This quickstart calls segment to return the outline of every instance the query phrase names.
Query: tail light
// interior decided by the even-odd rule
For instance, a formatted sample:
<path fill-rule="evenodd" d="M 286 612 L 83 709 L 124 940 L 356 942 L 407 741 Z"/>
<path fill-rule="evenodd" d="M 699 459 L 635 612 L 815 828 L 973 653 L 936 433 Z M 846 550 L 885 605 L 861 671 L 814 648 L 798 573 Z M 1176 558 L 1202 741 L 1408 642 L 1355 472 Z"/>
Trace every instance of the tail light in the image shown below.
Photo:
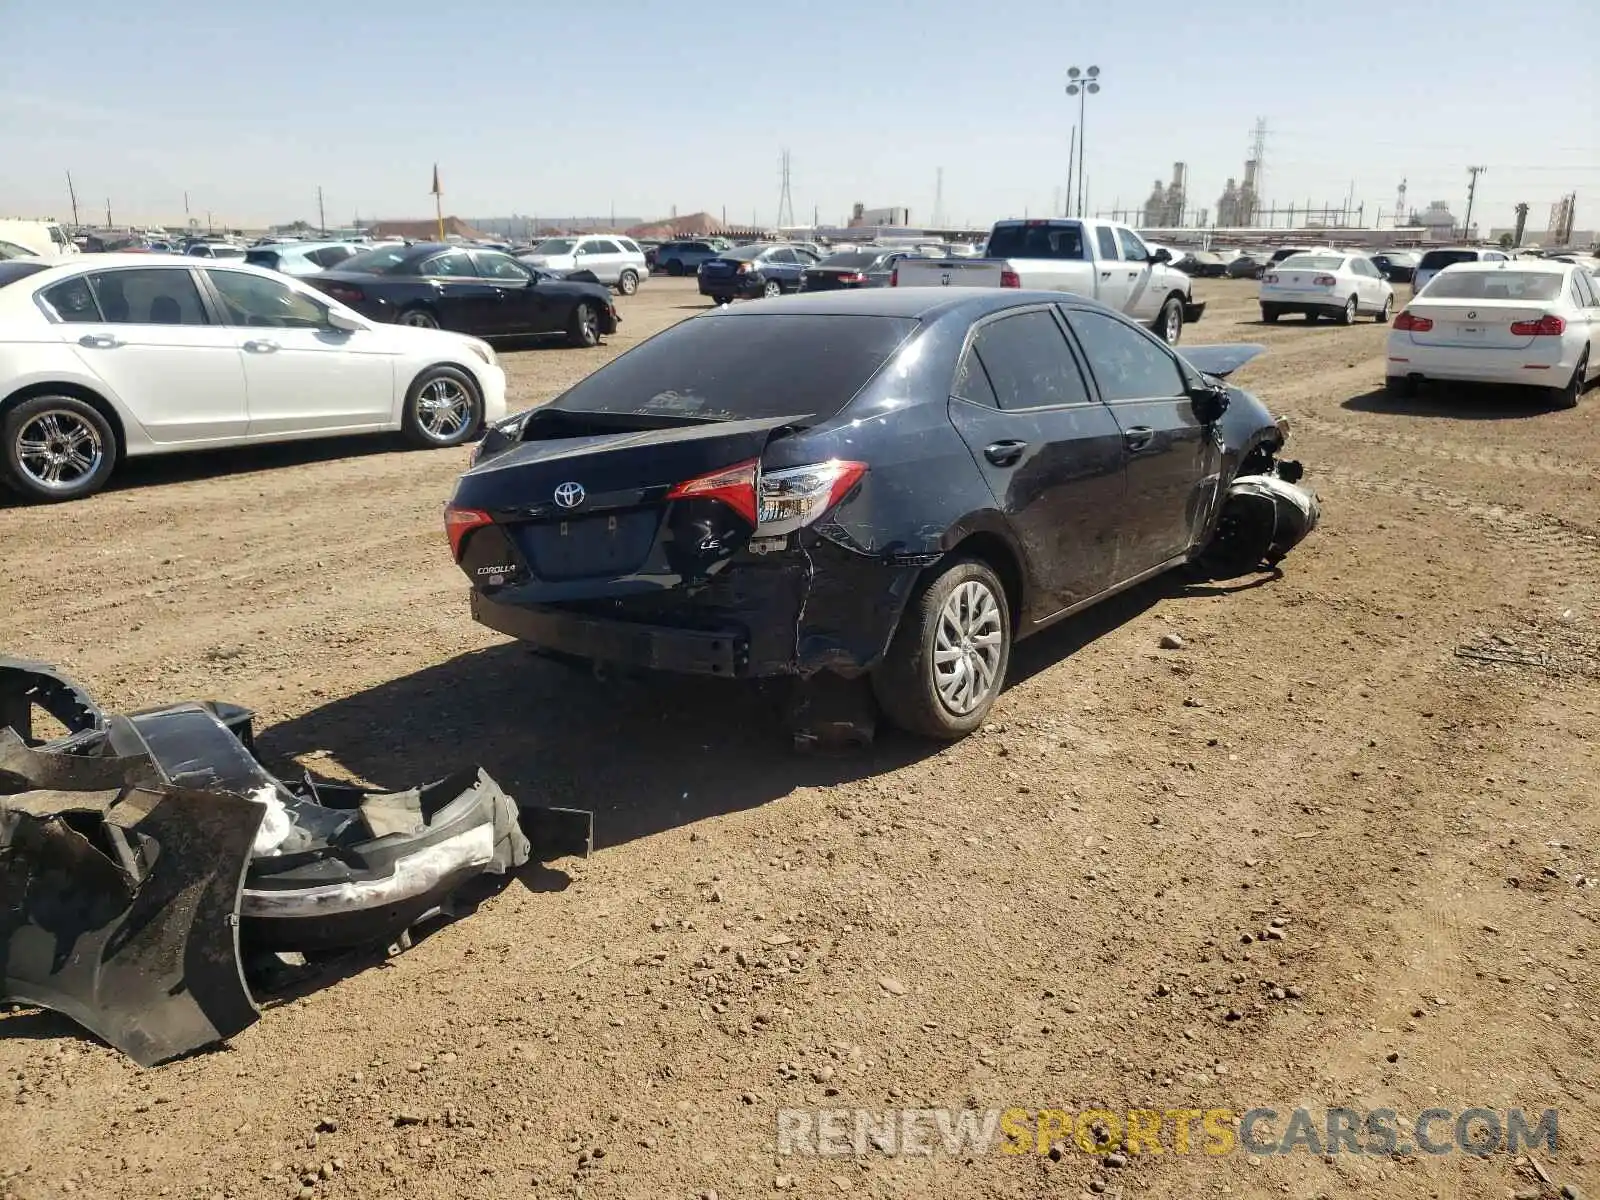
<path fill-rule="evenodd" d="M 841 501 L 867 471 L 866 463 L 841 460 L 831 460 L 823 463 L 760 473 L 758 490 L 760 507 L 757 535 L 768 536 L 787 534 L 810 524 Z"/>
<path fill-rule="evenodd" d="M 717 500 L 730 507 L 753 526 L 757 524 L 757 503 L 756 494 L 759 460 L 753 459 L 679 483 L 668 492 L 667 500 L 694 498 Z"/>
<path fill-rule="evenodd" d="M 890 280 L 890 287 L 898 287 L 898 269 L 897 267 L 892 270 Z"/>
<path fill-rule="evenodd" d="M 1335 276 L 1327 275 L 1319 275 L 1314 278 L 1313 282 L 1315 286 L 1331 287 L 1336 285 L 1338 281 Z"/>
<path fill-rule="evenodd" d="M 1270 273 L 1263 276 L 1263 282 L 1271 284 L 1275 284 L 1279 282 L 1279 276 L 1275 273 Z"/>
<path fill-rule="evenodd" d="M 476 529 L 493 523 L 493 519 L 487 512 L 447 505 L 443 519 L 453 559 L 459 561 L 463 542 L 469 533 Z"/>
<path fill-rule="evenodd" d="M 1021 288 L 1021 283 L 1020 278 L 1017 272 L 1013 270 L 1003 268 L 1000 277 L 1000 286 L 1003 288 Z"/>
<path fill-rule="evenodd" d="M 1515 336 L 1559 336 L 1564 333 L 1566 326 L 1564 319 L 1552 314 L 1547 314 L 1533 321 L 1519 321 L 1511 324 L 1510 331 Z"/>
<path fill-rule="evenodd" d="M 736 273 L 741 274 L 749 273 L 756 270 L 756 264 L 749 262 L 740 262 L 736 269 Z"/>
<path fill-rule="evenodd" d="M 361 288 L 344 283 L 330 282 L 323 285 L 322 290 L 333 299 L 345 304 L 354 304 L 365 300 L 365 295 Z"/>
<path fill-rule="evenodd" d="M 859 272 L 841 274 L 839 277 L 841 283 L 858 284 L 866 282 L 866 274 Z"/>
<path fill-rule="evenodd" d="M 1415 316 L 1407 310 L 1403 310 L 1393 319 L 1393 328 L 1400 331 L 1427 332 L 1433 328 L 1434 322 L 1429 318 Z"/>
<path fill-rule="evenodd" d="M 842 460 L 762 472 L 758 460 L 753 459 L 677 484 L 668 494 L 668 500 L 688 498 L 714 499 L 727 505 L 754 526 L 760 536 L 783 535 L 810 524 L 842 500 L 867 470 L 867 464 Z"/>

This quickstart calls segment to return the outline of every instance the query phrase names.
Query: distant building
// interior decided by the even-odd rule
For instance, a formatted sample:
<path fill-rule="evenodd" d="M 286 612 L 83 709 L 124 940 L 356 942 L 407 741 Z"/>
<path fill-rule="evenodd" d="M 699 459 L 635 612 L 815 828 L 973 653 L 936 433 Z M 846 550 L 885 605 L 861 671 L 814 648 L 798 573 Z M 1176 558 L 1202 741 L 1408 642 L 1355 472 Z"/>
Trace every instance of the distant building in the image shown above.
<path fill-rule="evenodd" d="M 430 218 L 419 220 L 381 220 L 373 222 L 365 231 L 372 236 L 379 238 L 404 238 L 422 241 L 436 240 L 439 234 L 439 220 Z M 458 238 L 471 241 L 490 240 L 488 235 L 454 216 L 448 216 L 442 221 L 446 238 Z"/>
<path fill-rule="evenodd" d="M 849 227 L 854 228 L 888 226 L 909 226 L 909 208 L 893 206 L 873 209 L 866 209 L 863 204 L 858 203 L 853 206 Z"/>
<path fill-rule="evenodd" d="M 1416 221 L 1427 231 L 1426 236 L 1429 241 L 1446 242 L 1457 240 L 1457 222 L 1446 201 L 1436 200 L 1430 203 L 1425 210 L 1417 214 Z"/>

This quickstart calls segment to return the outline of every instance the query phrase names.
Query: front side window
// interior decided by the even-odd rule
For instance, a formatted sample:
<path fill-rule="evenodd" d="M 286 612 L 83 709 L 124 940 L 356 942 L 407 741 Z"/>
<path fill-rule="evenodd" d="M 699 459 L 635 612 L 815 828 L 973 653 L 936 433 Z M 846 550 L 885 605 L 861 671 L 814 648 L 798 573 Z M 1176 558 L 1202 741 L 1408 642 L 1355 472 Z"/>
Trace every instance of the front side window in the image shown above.
<path fill-rule="evenodd" d="M 495 252 L 478 251 L 474 255 L 477 265 L 479 277 L 519 283 L 524 283 L 531 277 L 528 269 L 507 255 Z"/>
<path fill-rule="evenodd" d="M 999 407 L 1008 411 L 1088 402 L 1090 396 L 1061 329 L 1049 311 L 1037 310 L 1006 317 L 984 325 L 974 340 L 973 351 L 982 366 Z"/>
<path fill-rule="evenodd" d="M 1145 262 L 1149 256 L 1148 250 L 1140 238 L 1129 229 L 1118 229 L 1117 233 L 1121 244 L 1124 260 L 1131 262 Z"/>
<path fill-rule="evenodd" d="M 103 318 L 108 323 L 158 325 L 205 325 L 209 323 L 195 282 L 187 269 L 139 269 L 135 268 L 95 272 L 87 277 Z"/>
<path fill-rule="evenodd" d="M 453 251 L 437 256 L 423 264 L 419 273 L 425 277 L 436 278 L 465 278 L 474 276 L 475 270 L 467 254 L 459 251 Z"/>
<path fill-rule="evenodd" d="M 1184 383 L 1175 358 L 1163 345 L 1139 329 L 1112 316 L 1092 311 L 1073 309 L 1066 314 L 1100 389 L 1102 398 L 1108 403 L 1127 400 L 1174 397 L 1185 393 Z"/>
<path fill-rule="evenodd" d="M 207 271 L 208 278 L 220 295 L 230 325 L 292 329 L 299 328 L 321 329 L 326 325 L 326 309 L 305 295 L 276 280 L 236 271 L 212 269 Z"/>

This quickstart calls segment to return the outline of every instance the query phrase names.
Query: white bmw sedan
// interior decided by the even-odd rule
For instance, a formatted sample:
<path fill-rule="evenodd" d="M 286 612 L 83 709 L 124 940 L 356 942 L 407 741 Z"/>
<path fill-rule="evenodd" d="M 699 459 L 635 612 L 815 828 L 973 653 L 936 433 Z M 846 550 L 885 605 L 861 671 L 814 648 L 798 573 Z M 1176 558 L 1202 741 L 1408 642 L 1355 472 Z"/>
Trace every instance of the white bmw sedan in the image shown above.
<path fill-rule="evenodd" d="M 1541 386 L 1559 407 L 1575 407 L 1585 387 L 1600 371 L 1600 292 L 1593 277 L 1576 264 L 1520 260 L 1458 263 L 1437 273 L 1395 318 L 1387 341 L 1386 390 L 1399 395 L 1413 395 L 1422 381 L 1437 380 Z"/>
<path fill-rule="evenodd" d="M 33 501 L 78 499 L 100 489 L 123 457 L 287 440 L 397 430 L 421 448 L 461 445 L 505 414 L 505 376 L 489 344 L 460 334 L 371 322 L 297 280 L 244 264 L 165 256 L 105 254 L 75 258 L 61 266 L 0 262 L 0 481 Z"/>
<path fill-rule="evenodd" d="M 1322 316 L 1336 317 L 1342 324 L 1351 325 L 1358 315 L 1371 314 L 1378 323 L 1388 322 L 1394 299 L 1394 289 L 1367 257 L 1333 250 L 1301 253 L 1286 258 L 1263 273 L 1259 296 L 1262 320 L 1270 324 L 1286 313 L 1301 313 L 1311 322 Z"/>

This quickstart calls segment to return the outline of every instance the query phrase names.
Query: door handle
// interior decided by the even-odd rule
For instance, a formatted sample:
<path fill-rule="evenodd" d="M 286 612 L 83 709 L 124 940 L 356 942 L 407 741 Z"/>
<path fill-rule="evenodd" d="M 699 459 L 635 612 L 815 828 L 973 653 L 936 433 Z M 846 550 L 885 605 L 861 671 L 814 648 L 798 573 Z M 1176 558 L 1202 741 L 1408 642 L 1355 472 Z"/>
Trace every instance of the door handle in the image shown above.
<path fill-rule="evenodd" d="M 985 457 L 993 465 L 1003 467 L 1014 465 L 1022 456 L 1027 447 L 1027 442 L 1018 440 L 1003 440 L 988 445 L 984 450 Z"/>
<path fill-rule="evenodd" d="M 270 353 L 280 349 L 279 344 L 274 341 L 266 339 L 256 339 L 243 342 L 243 350 L 255 353 Z"/>
<path fill-rule="evenodd" d="M 113 335 L 99 334 L 87 334 L 79 338 L 79 344 L 89 348 L 114 348 L 125 344 Z"/>
<path fill-rule="evenodd" d="M 1154 430 L 1150 427 L 1131 427 L 1123 432 L 1125 444 L 1130 451 L 1137 452 L 1148 448 L 1154 440 Z"/>

